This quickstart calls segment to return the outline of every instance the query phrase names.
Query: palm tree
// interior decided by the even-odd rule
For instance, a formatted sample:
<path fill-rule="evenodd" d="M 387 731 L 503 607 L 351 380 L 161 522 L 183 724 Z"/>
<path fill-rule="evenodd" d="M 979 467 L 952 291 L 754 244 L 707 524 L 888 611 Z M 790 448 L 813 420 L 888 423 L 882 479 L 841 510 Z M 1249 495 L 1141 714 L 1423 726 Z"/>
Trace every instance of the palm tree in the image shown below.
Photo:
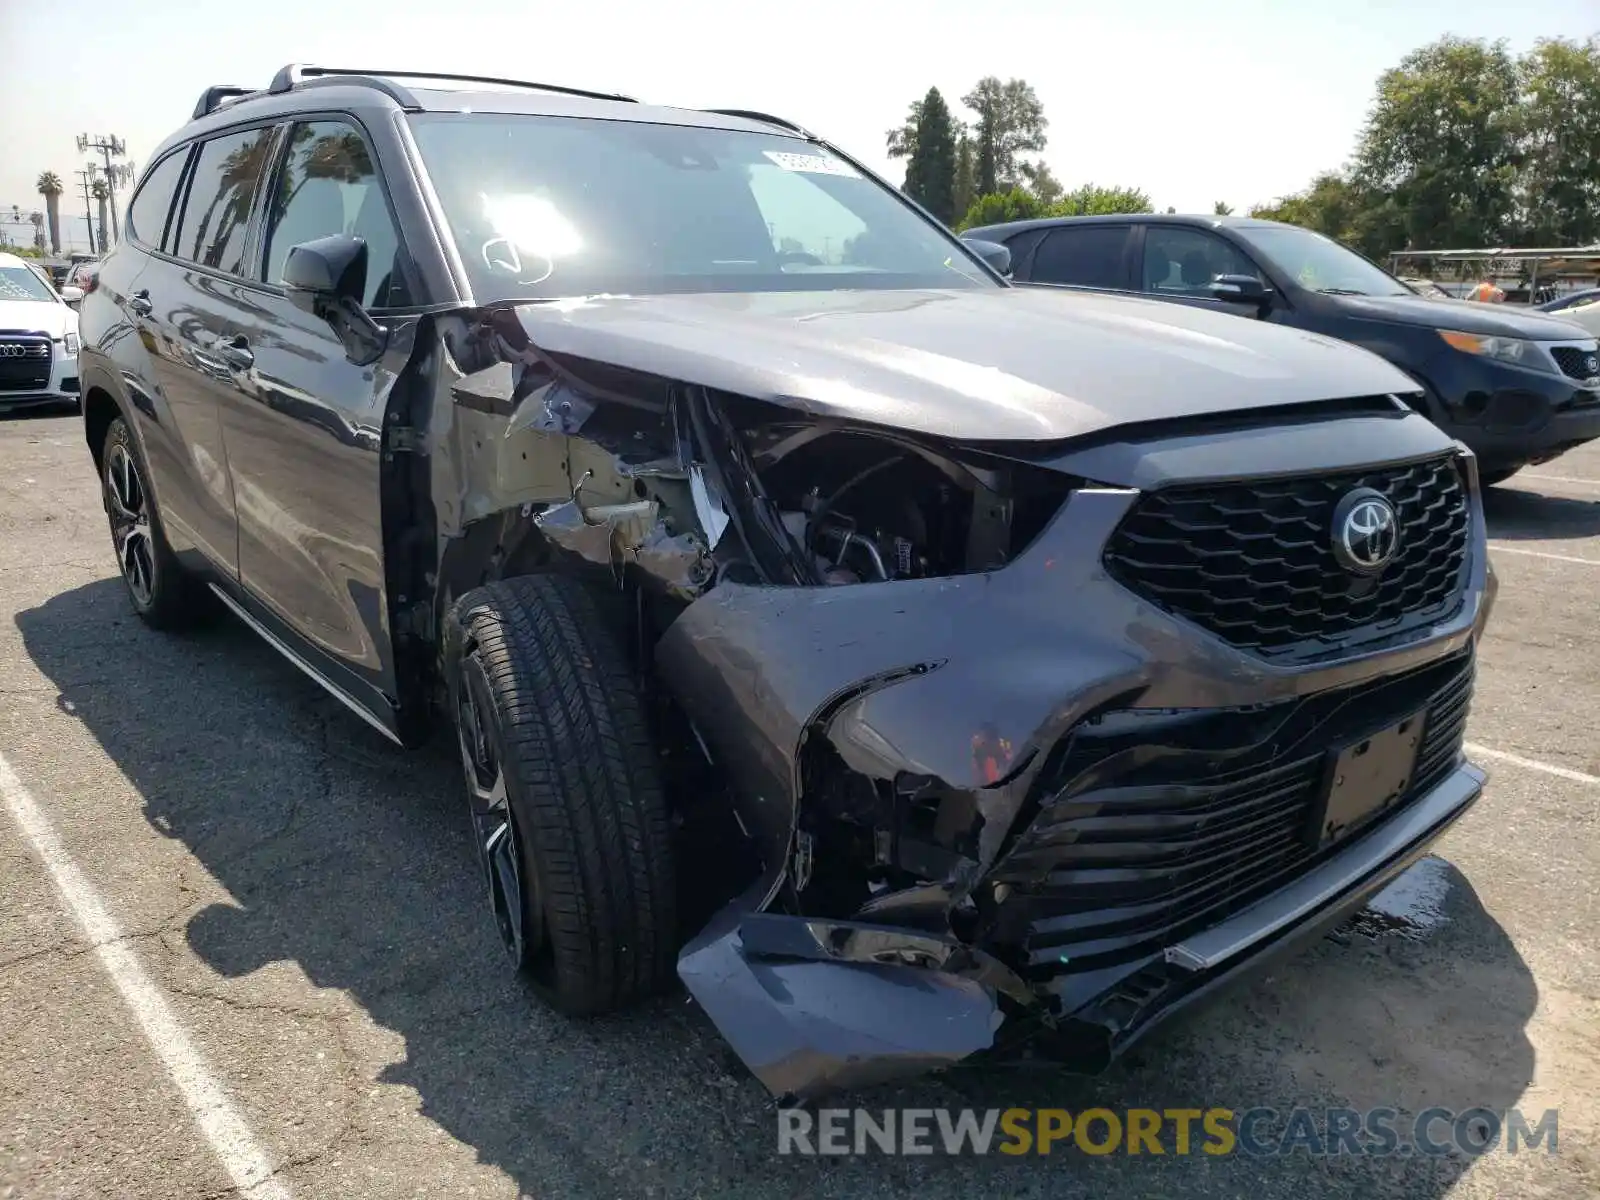
<path fill-rule="evenodd" d="M 60 223 L 59 206 L 63 188 L 60 178 L 53 171 L 45 171 L 39 176 L 36 186 L 38 192 L 44 196 L 47 209 L 51 254 L 60 254 Z"/>
<path fill-rule="evenodd" d="M 192 256 L 210 266 L 217 266 L 235 228 L 247 219 L 254 188 L 262 170 L 271 140 L 264 131 L 231 152 L 221 163 L 221 185 L 201 219 L 192 250 Z M 215 235 L 208 242 L 207 233 L 219 203 L 224 207 Z"/>
<path fill-rule="evenodd" d="M 46 241 L 43 229 L 45 218 L 44 214 L 38 211 L 32 211 L 29 215 L 29 221 L 34 227 L 33 243 L 35 248 L 41 252 L 45 249 Z"/>
<path fill-rule="evenodd" d="M 91 195 L 97 201 L 99 222 L 99 231 L 98 240 L 103 253 L 109 247 L 108 233 L 109 225 L 108 210 L 109 190 L 106 180 L 98 175 L 93 181 L 91 187 Z"/>

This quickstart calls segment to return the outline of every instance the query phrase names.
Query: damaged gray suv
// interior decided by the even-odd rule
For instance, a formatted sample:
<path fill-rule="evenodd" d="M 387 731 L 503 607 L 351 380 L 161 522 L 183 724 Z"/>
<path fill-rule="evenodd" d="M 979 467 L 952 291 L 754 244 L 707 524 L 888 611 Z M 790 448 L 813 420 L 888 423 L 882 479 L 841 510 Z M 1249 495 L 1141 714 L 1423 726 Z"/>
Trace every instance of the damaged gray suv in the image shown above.
<path fill-rule="evenodd" d="M 1478 798 L 1484 777 L 1462 757 L 1476 642 L 1494 598 L 1474 458 L 1406 404 L 1412 381 L 1373 354 L 1322 337 L 1147 300 L 1010 286 L 993 247 L 969 247 L 844 153 L 782 119 L 745 111 L 689 111 L 539 84 L 286 67 L 266 89 L 213 88 L 153 158 L 82 310 L 84 421 L 129 599 L 149 625 L 172 628 L 223 605 L 384 737 L 411 747 L 438 733 L 459 756 L 492 918 L 512 962 L 561 1011 L 599 1013 L 681 981 L 773 1095 L 796 1100 L 1021 1046 L 1092 1071 L 1190 1002 L 1341 919 L 1411 862 Z"/>

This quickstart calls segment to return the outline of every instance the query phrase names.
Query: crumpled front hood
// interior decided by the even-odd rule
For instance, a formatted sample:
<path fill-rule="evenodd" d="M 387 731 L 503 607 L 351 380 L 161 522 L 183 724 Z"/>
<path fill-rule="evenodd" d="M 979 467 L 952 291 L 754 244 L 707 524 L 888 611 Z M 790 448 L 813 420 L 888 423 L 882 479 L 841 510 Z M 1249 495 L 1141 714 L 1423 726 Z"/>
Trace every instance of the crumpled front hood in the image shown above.
<path fill-rule="evenodd" d="M 1476 335 L 1512 337 L 1534 340 L 1570 340 L 1583 336 L 1556 315 L 1492 304 L 1454 299 L 1431 299 L 1419 296 L 1337 297 L 1338 308 L 1347 315 L 1363 319 L 1460 331 Z"/>
<path fill-rule="evenodd" d="M 44 301 L 0 300 L 0 330 L 12 332 L 33 332 L 46 334 L 55 339 L 61 339 L 67 331 L 76 332 L 78 317 L 74 311 L 62 304 Z"/>
<path fill-rule="evenodd" d="M 516 311 L 534 346 L 556 355 L 571 355 L 761 399 L 813 414 L 963 440 L 1055 441 L 1116 426 L 1182 416 L 1414 390 L 1409 378 L 1373 354 L 1333 339 L 1230 315 L 1135 298 L 1020 287 L 1003 289 L 754 293 L 592 298 L 519 305 Z"/>

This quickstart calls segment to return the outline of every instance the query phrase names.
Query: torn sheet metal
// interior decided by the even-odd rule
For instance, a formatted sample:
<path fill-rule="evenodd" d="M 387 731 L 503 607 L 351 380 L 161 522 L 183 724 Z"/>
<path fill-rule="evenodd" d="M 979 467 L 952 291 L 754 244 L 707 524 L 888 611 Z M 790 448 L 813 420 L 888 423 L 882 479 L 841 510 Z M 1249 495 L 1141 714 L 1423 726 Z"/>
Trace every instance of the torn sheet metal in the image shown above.
<path fill-rule="evenodd" d="M 1009 744 L 1018 762 L 1107 699 L 1142 687 L 1144 655 L 1123 640 L 1142 633 L 1096 625 L 1064 629 L 1060 616 L 1112 584 L 1099 573 L 1093 547 L 1121 517 L 1126 498 L 1075 496 L 1052 527 L 1004 572 L 840 587 L 788 588 L 750 587 L 725 581 L 689 606 L 665 632 L 657 648 L 657 666 L 737 784 L 734 793 L 774 891 L 788 857 L 800 803 L 798 760 L 801 743 L 819 727 L 849 768 L 885 781 L 909 771 L 977 792 L 983 822 L 980 865 L 986 869 L 998 854 L 1026 793 L 1028 770 L 995 786 L 974 760 L 973 739 L 982 729 Z"/>

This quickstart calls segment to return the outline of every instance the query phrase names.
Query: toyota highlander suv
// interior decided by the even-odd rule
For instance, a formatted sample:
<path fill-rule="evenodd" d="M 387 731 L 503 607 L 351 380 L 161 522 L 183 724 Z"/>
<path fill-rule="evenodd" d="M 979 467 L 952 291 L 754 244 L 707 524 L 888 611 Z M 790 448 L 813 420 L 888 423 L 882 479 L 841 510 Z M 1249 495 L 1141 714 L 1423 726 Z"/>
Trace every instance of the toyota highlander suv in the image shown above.
<path fill-rule="evenodd" d="M 0 252 L 0 412 L 50 405 L 77 404 L 79 397 L 79 316 L 55 289 L 43 271 L 17 256 Z"/>
<path fill-rule="evenodd" d="M 788 121 L 751 111 L 675 109 L 549 85 L 288 66 L 262 91 L 214 87 L 153 158 L 83 309 L 86 436 L 131 606 L 151 627 L 176 628 L 220 604 L 386 739 L 411 748 L 438 732 L 458 759 L 490 917 L 512 965 L 562 1012 L 599 1013 L 681 980 L 772 1094 L 798 1100 L 1025 1044 L 1092 1071 L 1184 1006 L 1340 920 L 1414 860 L 1478 798 L 1484 777 L 1462 755 L 1476 643 L 1493 599 L 1474 455 L 1414 410 L 1415 382 L 1374 354 L 1326 337 L 1143 299 L 1009 286 L 996 247 L 970 247 L 847 155 Z"/>
<path fill-rule="evenodd" d="M 1123 291 L 1187 306 L 1207 307 L 1344 339 L 1380 354 L 1410 375 L 1418 409 L 1475 451 L 1486 485 L 1506 479 L 1524 466 L 1545 462 L 1600 435 L 1600 353 L 1593 330 L 1533 310 L 1423 295 L 1333 239 L 1300 227 L 1253 218 L 1153 214 L 1132 216 L 1040 219 L 974 229 L 969 236 L 1003 244 L 1010 251 L 1016 281 Z"/>

